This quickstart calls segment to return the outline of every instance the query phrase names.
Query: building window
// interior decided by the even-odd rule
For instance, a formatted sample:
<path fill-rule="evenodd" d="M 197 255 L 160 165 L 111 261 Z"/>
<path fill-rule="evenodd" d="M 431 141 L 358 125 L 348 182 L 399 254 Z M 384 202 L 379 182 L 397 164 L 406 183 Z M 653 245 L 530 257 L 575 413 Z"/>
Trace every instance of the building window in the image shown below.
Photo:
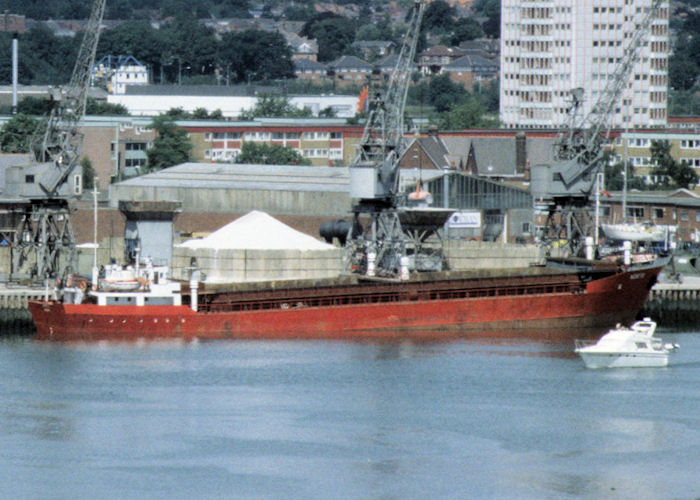
<path fill-rule="evenodd" d="M 653 218 L 656 219 L 663 219 L 664 215 L 664 208 L 654 207 L 652 210 Z"/>
<path fill-rule="evenodd" d="M 637 218 L 643 218 L 644 216 L 644 208 L 642 207 L 627 207 L 627 215 L 628 217 Z"/>
<path fill-rule="evenodd" d="M 126 158 L 125 161 L 124 166 L 127 167 L 141 167 L 146 165 L 146 161 L 148 161 L 144 158 Z"/>
<path fill-rule="evenodd" d="M 611 214 L 611 207 L 609 206 L 600 206 L 599 209 L 599 216 L 602 217 L 609 218 Z"/>
<path fill-rule="evenodd" d="M 25 178 L 25 183 L 29 184 L 33 184 L 34 182 L 34 175 L 26 175 Z"/>
<path fill-rule="evenodd" d="M 688 221 L 688 211 L 686 210 L 681 210 L 680 215 L 680 220 L 683 221 Z"/>
<path fill-rule="evenodd" d="M 83 177 L 79 174 L 74 175 L 74 183 L 73 187 L 75 196 L 76 195 L 80 195 L 82 192 L 82 181 L 81 177 Z"/>

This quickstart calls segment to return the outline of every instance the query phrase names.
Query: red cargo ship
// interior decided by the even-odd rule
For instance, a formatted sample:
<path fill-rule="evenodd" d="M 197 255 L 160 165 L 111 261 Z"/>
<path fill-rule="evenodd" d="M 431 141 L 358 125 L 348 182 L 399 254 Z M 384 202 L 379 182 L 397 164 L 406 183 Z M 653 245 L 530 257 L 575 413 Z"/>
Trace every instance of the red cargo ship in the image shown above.
<path fill-rule="evenodd" d="M 534 267 L 515 270 L 431 273 L 419 274 L 407 281 L 349 276 L 336 279 L 284 281 L 217 286 L 199 284 L 191 293 L 188 284 L 154 280 L 144 289 L 137 291 L 91 291 L 83 303 L 60 301 L 30 301 L 29 308 L 37 329 L 36 338 L 41 340 L 74 341 L 157 339 L 310 338 L 385 338 L 428 335 L 432 337 L 472 330 L 610 326 L 616 322 L 631 322 L 640 310 L 667 259 L 660 259 L 645 265 L 624 266 L 619 264 L 570 259 L 551 262 L 560 267 Z"/>

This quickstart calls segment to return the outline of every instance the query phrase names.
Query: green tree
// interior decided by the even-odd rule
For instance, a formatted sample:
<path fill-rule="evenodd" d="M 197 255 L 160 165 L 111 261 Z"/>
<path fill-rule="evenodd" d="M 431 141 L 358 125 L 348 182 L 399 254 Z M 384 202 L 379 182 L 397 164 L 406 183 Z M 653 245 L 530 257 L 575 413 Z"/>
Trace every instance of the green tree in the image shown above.
<path fill-rule="evenodd" d="M 131 55 L 143 64 L 152 67 L 157 75 L 161 71 L 161 67 L 164 63 L 163 53 L 168 52 L 169 44 L 174 42 L 170 40 L 166 41 L 161 31 L 157 30 L 146 20 L 133 20 L 121 24 L 112 29 L 104 31 L 100 36 L 97 52 L 97 61 L 104 56 Z"/>
<path fill-rule="evenodd" d="M 697 35 L 700 29 L 700 14 L 692 10 L 686 11 L 686 16 L 681 28 L 677 34 L 674 50 L 669 57 L 669 82 L 671 88 L 678 91 L 689 90 L 696 85 L 700 71 L 700 39 Z"/>
<path fill-rule="evenodd" d="M 39 123 L 35 118 L 24 114 L 17 114 L 5 123 L 0 130 L 0 150 L 4 153 L 28 153 L 30 140 Z"/>
<path fill-rule="evenodd" d="M 238 119 L 241 121 L 249 121 L 259 117 L 274 118 L 280 117 L 291 118 L 307 118 L 312 116 L 312 112 L 308 108 L 300 109 L 290 104 L 287 97 L 264 94 L 259 96 L 254 107 L 250 110 L 246 110 L 241 112 Z"/>
<path fill-rule="evenodd" d="M 625 176 L 624 173 L 624 162 L 618 162 L 611 164 L 605 160 L 604 176 L 605 180 L 605 188 L 610 191 L 618 191 L 623 189 Z M 644 190 L 649 189 L 642 178 L 635 175 L 634 172 L 634 167 L 630 164 L 627 165 L 627 189 Z"/>
<path fill-rule="evenodd" d="M 500 35 L 500 0 L 475 0 L 472 6 L 472 10 L 475 12 L 477 16 L 487 18 L 483 25 L 483 29 L 486 35 L 493 38 L 498 38 Z"/>
<path fill-rule="evenodd" d="M 672 187 L 687 188 L 698 183 L 698 176 L 690 166 L 684 161 L 680 163 L 673 159 L 670 153 L 671 146 L 667 140 L 653 140 L 650 147 L 652 162 L 655 165 L 650 173 L 658 179 L 654 186 L 655 188 L 662 189 Z"/>
<path fill-rule="evenodd" d="M 218 55 L 219 45 L 213 29 L 209 28 L 192 17 L 181 11 L 180 15 L 171 23 L 160 29 L 165 44 L 160 56 L 166 71 L 170 76 L 171 81 L 178 81 L 183 78 L 206 74 L 213 74 L 218 66 L 219 59 Z"/>
<path fill-rule="evenodd" d="M 53 85 L 67 83 L 70 79 L 77 56 L 79 44 L 83 41 L 81 36 L 71 37 L 56 37 L 51 30 L 43 24 L 39 23 L 34 26 L 24 35 L 19 47 L 20 59 L 23 63 L 20 68 L 22 80 L 32 84 L 48 84 Z"/>
<path fill-rule="evenodd" d="M 17 106 L 18 110 L 18 113 L 23 113 L 28 115 L 41 116 L 47 114 L 51 109 L 51 100 L 47 99 L 28 96 L 19 101 Z"/>
<path fill-rule="evenodd" d="M 484 32 L 481 25 L 478 22 L 471 18 L 460 18 L 455 24 L 453 31 L 443 42 L 447 45 L 453 46 L 457 46 L 462 42 L 476 39 L 484 36 Z"/>
<path fill-rule="evenodd" d="M 317 40 L 319 48 L 318 60 L 322 62 L 332 61 L 344 54 L 347 54 L 350 49 L 351 44 L 355 41 L 355 22 L 344 17 L 329 13 L 323 13 L 316 16 L 305 24 L 300 33 L 301 36 L 312 38 Z"/>
<path fill-rule="evenodd" d="M 427 5 L 425 10 L 421 28 L 428 32 L 432 32 L 443 33 L 452 30 L 455 25 L 456 9 L 449 4 L 444 0 L 435 0 Z"/>
<path fill-rule="evenodd" d="M 84 157 L 80 163 L 82 170 L 82 181 L 84 190 L 92 190 L 95 186 L 95 171 L 91 161 L 88 157 Z"/>
<path fill-rule="evenodd" d="M 443 74 L 435 77 L 430 80 L 428 93 L 429 103 L 435 107 L 436 111 L 441 112 L 447 111 L 453 107 L 466 101 L 469 96 L 468 92 L 462 85 L 452 82 L 447 74 Z"/>
<path fill-rule="evenodd" d="M 454 106 L 449 112 L 443 113 L 440 117 L 440 129 L 452 130 L 487 127 L 492 127 L 498 125 L 495 121 L 485 118 L 485 109 L 479 101 L 475 98 L 471 97 L 465 103 Z"/>
<path fill-rule="evenodd" d="M 284 8 L 284 17 L 291 21 L 302 21 L 306 22 L 314 16 L 316 12 L 311 5 L 302 6 L 296 5 L 290 5 Z"/>
<path fill-rule="evenodd" d="M 147 165 L 148 170 L 155 171 L 189 161 L 192 147 L 188 134 L 186 130 L 177 128 L 176 124 L 170 116 L 164 115 L 159 115 L 153 119 L 150 127 L 156 130 L 157 136 L 153 142 L 153 146 L 146 152 L 148 160 Z"/>
<path fill-rule="evenodd" d="M 219 68 L 225 74 L 232 74 L 232 81 L 245 82 L 268 79 L 290 78 L 294 76 L 294 65 L 292 61 L 292 53 L 289 45 L 281 34 L 255 30 L 248 30 L 238 33 L 223 33 L 219 53 Z"/>
<path fill-rule="evenodd" d="M 217 7 L 218 11 L 216 17 L 223 18 L 247 18 L 251 17 L 249 12 L 250 4 L 249 0 L 222 0 Z"/>
<path fill-rule="evenodd" d="M 236 158 L 236 163 L 241 164 L 263 164 L 286 165 L 311 165 L 311 162 L 294 149 L 277 145 L 271 145 L 263 143 L 245 142 L 241 146 L 241 151 Z"/>
<path fill-rule="evenodd" d="M 681 91 L 669 89 L 668 100 L 668 112 L 669 116 L 696 116 L 700 115 L 700 97 L 692 90 Z"/>
<path fill-rule="evenodd" d="M 120 104 L 96 101 L 94 98 L 88 97 L 86 105 L 86 115 L 129 115 L 127 108 Z"/>

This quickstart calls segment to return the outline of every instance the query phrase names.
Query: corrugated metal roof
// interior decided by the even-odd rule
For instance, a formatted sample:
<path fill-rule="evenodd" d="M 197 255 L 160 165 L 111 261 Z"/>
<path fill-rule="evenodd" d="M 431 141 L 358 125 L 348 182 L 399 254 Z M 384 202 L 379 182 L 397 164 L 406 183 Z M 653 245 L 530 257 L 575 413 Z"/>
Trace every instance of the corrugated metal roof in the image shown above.
<path fill-rule="evenodd" d="M 135 187 L 181 187 L 213 189 L 253 190 L 341 192 L 347 192 L 349 187 L 349 172 L 347 167 L 295 166 L 208 163 L 184 163 L 160 171 L 123 181 L 119 185 Z"/>
<path fill-rule="evenodd" d="M 696 197 L 672 196 L 678 193 L 678 189 L 673 191 L 651 191 L 647 192 L 641 191 L 628 191 L 626 199 L 627 204 L 663 205 L 683 207 L 700 207 L 700 198 Z M 601 196 L 600 200 L 601 203 L 609 202 L 622 203 L 622 192 L 611 192 L 611 197 Z"/>

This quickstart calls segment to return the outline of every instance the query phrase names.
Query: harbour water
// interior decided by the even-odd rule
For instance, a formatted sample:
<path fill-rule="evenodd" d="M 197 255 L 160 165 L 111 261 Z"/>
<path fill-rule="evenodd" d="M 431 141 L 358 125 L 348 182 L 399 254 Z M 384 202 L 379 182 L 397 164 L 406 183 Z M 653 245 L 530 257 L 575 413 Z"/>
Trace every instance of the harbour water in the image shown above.
<path fill-rule="evenodd" d="M 444 342 L 362 342 L 306 341 L 52 345 L 21 338 L 0 340 L 0 490 L 3 498 L 32 499 L 199 498 L 422 499 L 426 498 L 555 499 L 575 498 L 700 499 L 700 331 L 668 331 L 661 328 L 658 335 L 681 346 L 666 369 L 587 370 L 573 352 L 573 340 L 543 336 L 539 339 L 459 338 Z"/>

